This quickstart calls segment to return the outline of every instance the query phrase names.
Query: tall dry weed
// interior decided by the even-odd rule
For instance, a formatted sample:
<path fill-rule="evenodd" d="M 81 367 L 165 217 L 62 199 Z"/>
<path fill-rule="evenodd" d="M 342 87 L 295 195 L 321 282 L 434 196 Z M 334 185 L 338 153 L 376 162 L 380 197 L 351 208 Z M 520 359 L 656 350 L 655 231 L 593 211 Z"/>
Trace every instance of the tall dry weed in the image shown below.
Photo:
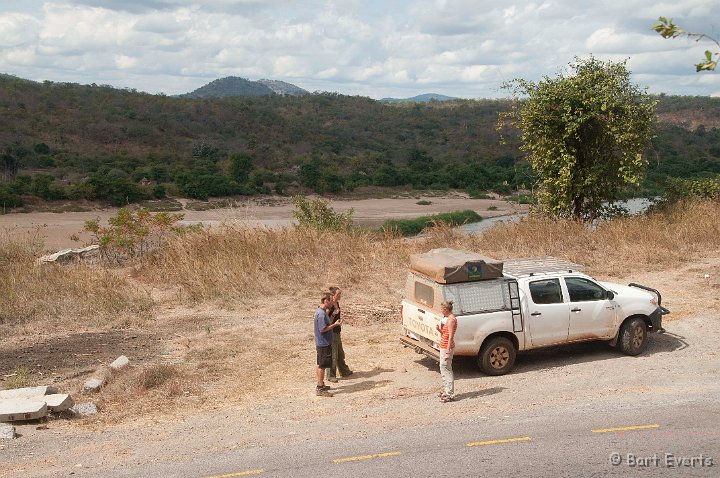
<path fill-rule="evenodd" d="M 468 249 L 501 259 L 537 256 L 555 256 L 586 265 L 593 273 L 622 274 L 638 269 L 656 269 L 668 266 L 720 248 L 720 206 L 715 201 L 685 202 L 645 216 L 622 218 L 601 222 L 592 227 L 580 222 L 529 217 L 516 224 L 500 224 L 480 235 L 467 235 L 442 224 L 430 229 L 426 237 L 408 240 L 391 235 L 368 232 L 321 232 L 305 228 L 267 229 L 228 225 L 176 238 L 154 256 L 140 271 L 140 278 L 150 283 L 179 286 L 187 297 L 194 301 L 225 299 L 246 301 L 261 296 L 311 297 L 330 283 L 362 290 L 364 295 L 380 297 L 395 296 L 403 286 L 410 254 L 440 247 Z"/>
<path fill-rule="evenodd" d="M 402 240 L 392 236 L 368 232 L 320 231 L 304 228 L 267 229 L 226 225 L 176 238 L 150 260 L 141 273 L 146 281 L 180 286 L 188 297 L 197 301 L 222 298 L 246 300 L 263 295 L 305 295 L 309 292 L 324 289 L 329 284 L 353 285 L 380 279 L 382 283 L 407 263 L 407 248 Z"/>
<path fill-rule="evenodd" d="M 626 217 L 601 222 L 592 227 L 580 222 L 529 217 L 516 224 L 500 225 L 479 236 L 469 236 L 463 244 L 474 250 L 480 250 L 494 257 L 505 258 L 549 255 L 568 259 L 574 262 L 585 264 L 597 273 L 622 274 L 639 269 L 658 269 L 689 260 L 704 254 L 720 251 L 720 204 L 713 201 L 690 201 L 677 204 L 644 216 Z"/>
<path fill-rule="evenodd" d="M 37 330 L 71 327 L 76 331 L 82 325 L 96 326 L 111 323 L 115 324 L 130 317 L 148 312 L 152 303 L 147 294 L 134 290 L 120 272 L 82 264 L 72 265 L 40 264 L 36 260 L 42 255 L 43 247 L 42 241 L 30 237 L 25 240 L 10 239 L 6 237 L 0 237 L 0 327 L 7 328 L 2 334 L 11 335 L 12 328 L 20 324 Z"/>

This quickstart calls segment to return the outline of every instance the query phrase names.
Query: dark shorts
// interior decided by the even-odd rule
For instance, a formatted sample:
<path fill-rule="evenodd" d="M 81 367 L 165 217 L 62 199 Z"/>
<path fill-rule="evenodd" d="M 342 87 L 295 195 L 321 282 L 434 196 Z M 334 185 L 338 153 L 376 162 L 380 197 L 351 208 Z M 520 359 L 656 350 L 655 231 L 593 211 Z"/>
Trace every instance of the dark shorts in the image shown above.
<path fill-rule="evenodd" d="M 319 368 L 330 368 L 332 365 L 332 346 L 326 346 L 322 347 L 316 347 L 317 353 L 317 364 Z"/>

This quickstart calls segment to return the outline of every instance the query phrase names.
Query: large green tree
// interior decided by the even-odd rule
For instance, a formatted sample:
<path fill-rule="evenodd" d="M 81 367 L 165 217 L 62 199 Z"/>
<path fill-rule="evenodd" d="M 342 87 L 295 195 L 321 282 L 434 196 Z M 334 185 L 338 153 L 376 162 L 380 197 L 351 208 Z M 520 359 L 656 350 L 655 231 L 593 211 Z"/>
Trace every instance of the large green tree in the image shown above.
<path fill-rule="evenodd" d="M 503 86 L 512 92 L 514 99 L 510 110 L 500 114 L 500 128 L 508 124 L 521 130 L 521 149 L 528 153 L 528 160 L 540 180 L 540 188 L 537 198 L 542 211 L 556 216 L 580 219 L 591 219 L 599 216 L 604 202 L 616 200 L 625 188 L 640 185 L 647 163 L 641 154 L 651 137 L 655 102 L 644 91 L 630 82 L 630 75 L 624 63 L 606 62 L 591 57 L 587 59 L 577 59 L 569 65 L 569 72 L 553 78 L 545 77 L 538 83 L 519 79 L 507 83 Z"/>

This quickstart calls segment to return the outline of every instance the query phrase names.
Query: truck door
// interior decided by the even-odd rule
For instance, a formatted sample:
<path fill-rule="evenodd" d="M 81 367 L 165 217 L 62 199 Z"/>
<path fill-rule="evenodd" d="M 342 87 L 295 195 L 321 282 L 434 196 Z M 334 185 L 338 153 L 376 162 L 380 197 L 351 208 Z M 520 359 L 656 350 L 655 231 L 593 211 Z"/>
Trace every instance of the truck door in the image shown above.
<path fill-rule="evenodd" d="M 608 338 L 613 335 L 616 313 L 613 302 L 607 298 L 607 293 L 605 289 L 593 281 L 580 277 L 564 277 L 568 293 L 570 304 L 569 340 L 579 340 L 587 338 Z"/>
<path fill-rule="evenodd" d="M 529 285 L 530 296 L 528 302 L 528 310 L 529 314 L 528 321 L 531 345 L 536 346 L 548 345 L 567 341 L 569 324 L 569 309 L 563 298 L 563 294 L 559 278 L 532 280 Z"/>

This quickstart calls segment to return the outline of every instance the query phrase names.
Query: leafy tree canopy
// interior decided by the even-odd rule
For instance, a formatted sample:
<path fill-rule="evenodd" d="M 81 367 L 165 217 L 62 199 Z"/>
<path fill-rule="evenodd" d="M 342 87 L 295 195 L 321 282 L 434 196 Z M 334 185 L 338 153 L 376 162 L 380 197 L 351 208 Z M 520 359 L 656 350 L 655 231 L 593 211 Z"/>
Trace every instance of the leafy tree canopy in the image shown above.
<path fill-rule="evenodd" d="M 656 102 L 631 82 L 625 63 L 603 62 L 592 57 L 585 60 L 577 59 L 570 64 L 571 74 L 553 78 L 545 77 L 538 84 L 519 78 L 503 85 L 512 92 L 516 100 L 509 112 L 501 113 L 499 126 L 511 125 L 521 129 L 521 149 L 527 152 L 529 161 L 540 181 L 538 199 L 541 210 L 554 216 L 591 219 L 599 215 L 604 201 L 615 201 L 625 187 L 639 185 L 647 164 L 642 153 L 651 136 L 654 109 Z"/>

